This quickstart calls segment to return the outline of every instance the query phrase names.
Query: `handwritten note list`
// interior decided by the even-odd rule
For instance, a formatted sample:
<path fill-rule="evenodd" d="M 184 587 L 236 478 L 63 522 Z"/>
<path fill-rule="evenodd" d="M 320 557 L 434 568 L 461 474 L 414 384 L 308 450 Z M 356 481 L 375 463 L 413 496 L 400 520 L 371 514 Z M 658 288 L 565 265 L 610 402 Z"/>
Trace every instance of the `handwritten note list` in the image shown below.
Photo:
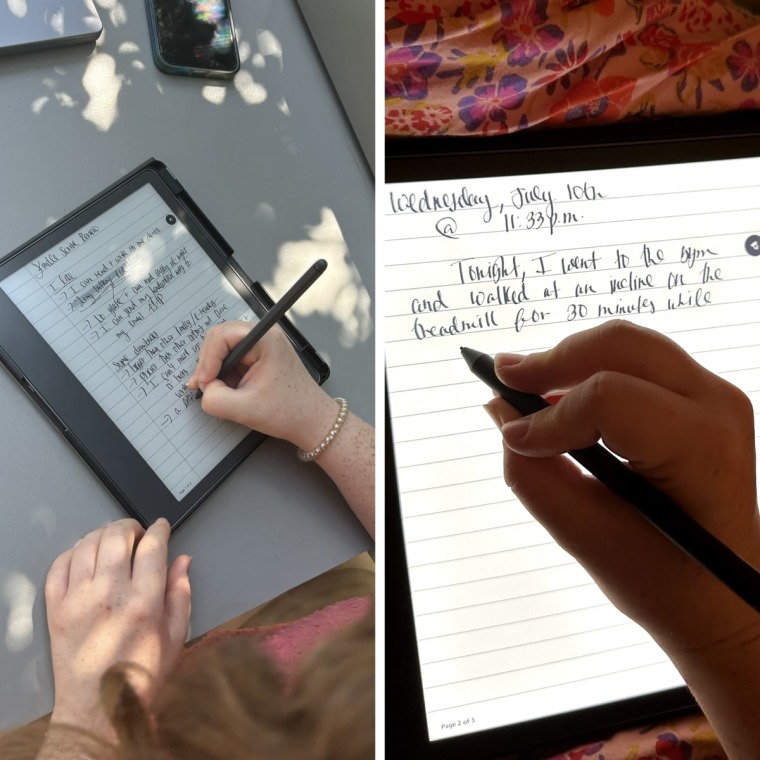
<path fill-rule="evenodd" d="M 227 319 L 255 320 L 255 315 L 151 185 L 146 185 L 0 283 L 1 287 L 70 369 L 175 496 L 180 500 L 246 436 L 247 429 L 206 416 L 183 383 L 193 370 L 206 329 Z"/>
<path fill-rule="evenodd" d="M 458 351 L 463 344 L 484 351 L 533 352 L 551 347 L 567 335 L 614 318 L 626 318 L 670 335 L 701 362 L 743 389 L 757 403 L 760 386 L 759 356 L 760 211 L 754 183 L 760 160 L 754 159 L 555 174 L 389 185 L 384 199 L 386 368 L 404 532 L 430 737 L 435 739 L 531 719 L 663 689 L 682 683 L 676 671 L 646 634 L 611 607 L 588 576 L 527 513 L 502 482 L 500 436 L 481 408 L 490 392 L 470 374 Z"/>

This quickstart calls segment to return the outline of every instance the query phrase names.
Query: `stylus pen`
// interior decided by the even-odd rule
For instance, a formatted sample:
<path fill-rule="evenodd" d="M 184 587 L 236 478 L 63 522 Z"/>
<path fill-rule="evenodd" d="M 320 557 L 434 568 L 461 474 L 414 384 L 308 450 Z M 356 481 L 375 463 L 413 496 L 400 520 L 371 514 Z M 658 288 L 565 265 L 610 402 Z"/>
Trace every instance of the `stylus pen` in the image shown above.
<path fill-rule="evenodd" d="M 629 469 L 609 451 L 597 443 L 589 447 L 566 452 L 620 498 L 630 503 L 646 520 L 711 573 L 754 609 L 760 613 L 760 572 L 737 555 L 685 512 L 671 499 L 642 476 Z M 524 416 L 550 406 L 541 396 L 517 391 L 503 384 L 496 375 L 493 360 L 488 354 L 462 347 L 461 352 L 471 371 Z"/>
<path fill-rule="evenodd" d="M 327 262 L 323 259 L 319 259 L 310 267 L 253 327 L 249 333 L 236 345 L 222 363 L 218 376 L 220 378 L 225 377 L 230 371 L 276 322 L 280 320 L 303 294 L 321 275 L 327 267 Z M 196 400 L 201 398 L 203 394 L 200 387 L 195 396 Z"/>

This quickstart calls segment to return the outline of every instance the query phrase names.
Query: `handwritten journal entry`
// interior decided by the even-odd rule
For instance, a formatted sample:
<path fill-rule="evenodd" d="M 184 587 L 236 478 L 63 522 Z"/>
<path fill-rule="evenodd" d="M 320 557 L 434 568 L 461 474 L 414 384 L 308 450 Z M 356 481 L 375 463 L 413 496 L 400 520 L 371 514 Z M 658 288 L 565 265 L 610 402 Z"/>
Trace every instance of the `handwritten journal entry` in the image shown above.
<path fill-rule="evenodd" d="M 760 211 L 756 198 L 760 158 L 680 165 L 388 185 L 383 199 L 386 369 L 404 533 L 430 740 L 519 722 L 681 685 L 681 677 L 648 635 L 613 608 L 584 571 L 562 551 L 510 493 L 503 481 L 501 439 L 481 407 L 491 392 L 469 372 L 458 350 L 464 345 L 493 354 L 499 351 L 530 352 L 547 349 L 569 334 L 620 316 L 670 335 L 704 365 L 741 387 L 758 406 L 760 330 Z"/>
<path fill-rule="evenodd" d="M 72 235 L 0 282 L 0 286 L 97 402 L 176 498 L 181 499 L 245 437 L 248 429 L 207 416 L 183 384 L 193 370 L 205 331 L 214 324 L 230 319 L 256 320 L 254 313 L 152 186 L 147 183 Z"/>

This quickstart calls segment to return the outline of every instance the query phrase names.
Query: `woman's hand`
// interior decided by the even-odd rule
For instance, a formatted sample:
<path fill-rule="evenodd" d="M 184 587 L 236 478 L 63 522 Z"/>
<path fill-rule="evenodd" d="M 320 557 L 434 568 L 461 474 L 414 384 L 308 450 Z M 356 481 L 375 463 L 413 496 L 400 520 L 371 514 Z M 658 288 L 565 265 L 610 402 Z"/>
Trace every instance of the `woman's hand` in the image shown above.
<path fill-rule="evenodd" d="M 522 419 L 499 397 L 488 405 L 500 423 L 505 443 L 504 477 L 520 499 L 554 537 L 588 569 L 616 605 L 647 627 L 663 643 L 691 647 L 706 647 L 741 633 L 757 616 L 650 525 L 632 508 L 560 453 L 590 445 L 599 440 L 670 497 L 712 533 L 747 560 L 757 563 L 760 547 L 756 497 L 753 413 L 748 399 L 739 390 L 701 367 L 668 338 L 625 322 L 613 322 L 572 336 L 550 351 L 522 358 L 506 355 L 496 356 L 496 372 L 504 383 L 519 390 L 542 394 L 566 390 L 558 404 Z M 717 614 L 728 603 L 735 607 L 737 615 Z"/>
<path fill-rule="evenodd" d="M 282 329 L 276 326 L 267 332 L 223 381 L 217 377 L 223 361 L 231 351 L 250 331 L 252 324 L 244 322 L 226 322 L 209 329 L 200 350 L 197 367 L 187 382 L 189 389 L 203 389 L 202 409 L 209 414 L 244 424 L 262 433 L 289 441 L 307 451 L 318 444 L 333 424 L 338 410 L 336 403 L 323 391 L 309 374 Z"/>
<path fill-rule="evenodd" d="M 266 333 L 224 380 L 216 379 L 223 360 L 251 329 L 251 324 L 243 322 L 227 322 L 213 327 L 207 332 L 199 353 L 198 365 L 186 385 L 192 389 L 199 387 L 203 390 L 203 410 L 209 414 L 244 424 L 262 433 L 289 441 L 304 451 L 312 451 L 322 442 L 335 423 L 340 407 L 311 377 L 282 330 L 276 326 Z M 329 475 L 367 531 L 374 537 L 375 492 L 374 429 L 350 412 L 336 438 L 314 461 Z"/>
<path fill-rule="evenodd" d="M 760 616 L 648 523 L 633 508 L 560 454 L 601 440 L 723 542 L 754 565 L 760 568 L 760 537 L 756 497 L 753 410 L 741 391 L 701 367 L 665 336 L 624 322 L 612 322 L 569 338 L 550 351 L 528 357 L 496 356 L 496 372 L 503 382 L 519 390 L 543 394 L 558 390 L 567 391 L 556 405 L 522 419 L 499 397 L 487 406 L 500 425 L 505 443 L 504 476 L 520 499 L 566 549 L 586 567 L 616 606 L 647 628 L 680 670 L 732 760 L 754 760 L 760 741 Z"/>
<path fill-rule="evenodd" d="M 113 740 L 112 731 L 100 704 L 100 680 L 108 668 L 119 662 L 134 663 L 147 673 L 150 683 L 138 685 L 147 701 L 180 654 L 187 636 L 190 612 L 189 557 L 182 554 L 167 568 L 167 558 L 170 529 L 167 520 L 160 519 L 146 531 L 134 519 L 123 519 L 91 532 L 55 560 L 48 574 L 45 590 L 55 686 L 55 704 L 51 721 L 82 727 L 104 739 Z"/>

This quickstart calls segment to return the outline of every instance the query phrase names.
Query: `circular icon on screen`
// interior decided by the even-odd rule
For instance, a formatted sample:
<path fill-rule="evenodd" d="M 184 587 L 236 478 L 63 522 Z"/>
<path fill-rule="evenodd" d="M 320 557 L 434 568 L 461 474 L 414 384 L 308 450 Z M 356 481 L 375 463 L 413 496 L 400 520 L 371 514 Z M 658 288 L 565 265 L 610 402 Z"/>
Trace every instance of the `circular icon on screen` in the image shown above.
<path fill-rule="evenodd" d="M 176 221 L 176 217 L 170 214 L 165 217 L 166 221 L 169 225 L 173 225 Z"/>
<path fill-rule="evenodd" d="M 745 249 L 747 253 L 753 256 L 756 256 L 760 255 L 760 236 L 756 235 L 752 235 L 746 239 L 745 244 Z"/>

